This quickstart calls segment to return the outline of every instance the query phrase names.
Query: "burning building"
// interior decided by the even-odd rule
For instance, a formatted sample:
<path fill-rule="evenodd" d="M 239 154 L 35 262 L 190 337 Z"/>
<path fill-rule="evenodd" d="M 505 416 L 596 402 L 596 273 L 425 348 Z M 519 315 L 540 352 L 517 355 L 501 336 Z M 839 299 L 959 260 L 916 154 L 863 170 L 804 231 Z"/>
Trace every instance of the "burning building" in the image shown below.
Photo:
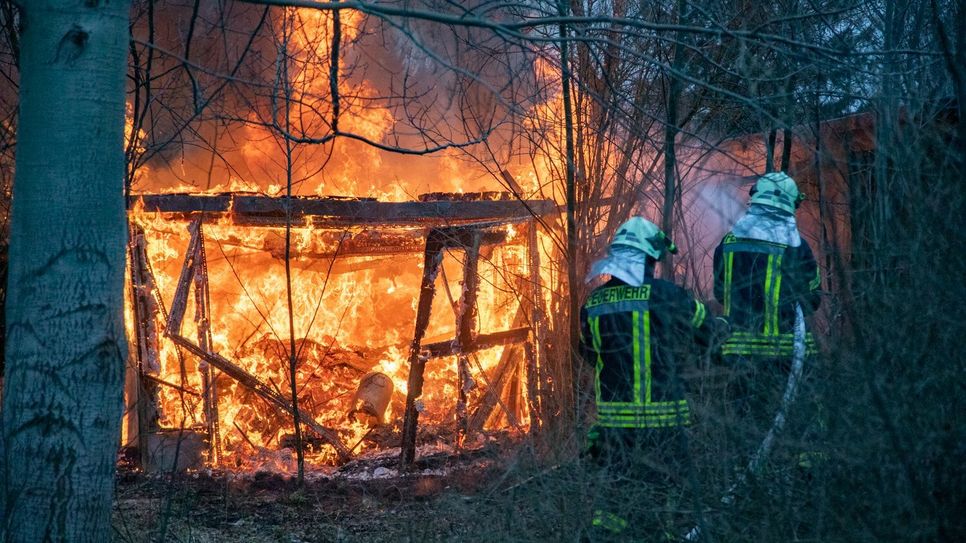
<path fill-rule="evenodd" d="M 531 431 L 545 384 L 539 337 L 546 293 L 540 262 L 554 242 L 548 232 L 559 227 L 559 211 L 545 171 L 522 165 L 507 139 L 508 96 L 519 108 L 520 85 L 540 77 L 521 54 L 496 67 L 475 68 L 469 80 L 457 71 L 433 72 L 427 52 L 413 45 L 413 36 L 355 10 L 268 9 L 258 6 L 202 6 L 199 13 L 164 4 L 134 24 L 134 35 L 178 51 L 186 37 L 173 29 L 192 24 L 190 65 L 145 47 L 136 64 L 128 121 L 130 250 L 127 325 L 132 352 L 126 389 L 125 445 L 136 447 L 146 468 L 172 467 L 171 449 L 184 453 L 186 464 L 289 469 L 295 440 L 295 412 L 305 430 L 304 448 L 313 464 L 334 464 L 370 450 L 400 447 L 402 460 L 413 461 L 417 445 L 439 441 L 460 448 L 490 429 L 516 433 Z M 499 157 L 482 165 L 461 149 L 484 140 Z M 479 66 L 470 52 L 451 63 Z M 410 32 L 438 36 L 417 24 Z"/>
<path fill-rule="evenodd" d="M 402 460 L 411 463 L 418 443 L 441 440 L 458 447 L 487 429 L 526 432 L 540 403 L 541 365 L 537 338 L 541 328 L 538 232 L 541 217 L 556 213 L 556 204 L 546 200 L 519 201 L 503 193 L 427 194 L 412 202 L 382 202 L 372 199 L 319 197 L 272 198 L 248 193 L 219 194 L 145 194 L 131 199 L 129 330 L 134 353 L 128 381 L 127 442 L 138 447 L 144 467 L 170 469 L 172 449 L 183 445 L 182 467 L 203 461 L 224 466 L 262 465 L 284 469 L 293 445 L 294 413 L 298 410 L 312 461 L 318 464 L 338 463 L 372 448 L 401 447 Z M 289 310 L 286 272 L 291 280 L 291 314 Z M 292 225 L 286 245 L 285 224 Z"/>

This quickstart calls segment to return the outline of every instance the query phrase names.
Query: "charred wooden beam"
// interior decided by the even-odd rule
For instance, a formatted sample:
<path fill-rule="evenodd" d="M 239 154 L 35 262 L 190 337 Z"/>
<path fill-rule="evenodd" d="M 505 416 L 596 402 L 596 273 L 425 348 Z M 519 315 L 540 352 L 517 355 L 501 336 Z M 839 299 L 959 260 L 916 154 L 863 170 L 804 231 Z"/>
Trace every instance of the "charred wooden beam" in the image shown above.
<path fill-rule="evenodd" d="M 216 353 L 207 352 L 186 338 L 173 334 L 169 336 L 173 342 L 195 355 L 201 358 L 265 400 L 274 407 L 290 416 L 294 416 L 294 409 L 287 399 L 279 394 L 272 388 L 226 358 Z M 351 453 L 341 441 L 335 431 L 321 425 L 305 413 L 300 413 L 301 423 L 315 432 L 335 449 L 341 460 L 346 461 L 352 457 Z"/>
<path fill-rule="evenodd" d="M 407 384 L 407 392 L 401 446 L 401 464 L 408 467 L 415 458 L 415 443 L 419 411 L 417 404 L 422 392 L 423 376 L 426 360 L 421 354 L 421 343 L 428 325 L 435 291 L 435 282 L 441 266 L 445 241 L 438 231 L 432 230 L 427 237 L 424 255 L 424 264 L 413 339 L 410 347 L 409 362 L 410 367 Z"/>
<path fill-rule="evenodd" d="M 425 248 L 425 232 L 417 230 L 408 232 L 391 232 L 369 231 L 352 234 L 336 231 L 327 232 L 310 242 L 308 246 L 294 247 L 291 253 L 293 257 L 313 259 L 340 257 L 386 256 L 402 254 L 417 254 Z M 284 241 L 282 237 L 267 236 L 264 241 L 263 249 L 277 259 L 285 259 Z"/>
<path fill-rule="evenodd" d="M 519 363 L 520 355 L 520 344 L 528 342 L 531 331 L 530 327 L 520 327 L 507 331 L 513 333 L 513 340 L 504 342 L 509 345 L 502 354 L 499 362 L 493 372 L 488 378 L 489 385 L 472 414 L 470 418 L 468 427 L 471 432 L 481 430 L 483 426 L 500 400 L 514 370 Z M 525 316 L 521 307 L 515 316 L 513 324 L 518 325 L 525 323 Z M 507 415 L 512 419 L 514 415 L 507 409 Z"/>
<path fill-rule="evenodd" d="M 502 345 L 522 343 L 528 339 L 530 332 L 529 327 L 520 327 L 488 334 L 477 335 L 469 344 L 460 346 L 456 339 L 422 345 L 422 352 L 429 358 L 436 358 L 452 356 L 456 355 L 461 350 L 468 354 Z"/>
<path fill-rule="evenodd" d="M 475 327 L 477 311 L 476 306 L 479 280 L 478 273 L 479 256 L 482 232 L 474 231 L 470 237 L 469 242 L 465 249 L 463 271 L 462 290 L 457 318 L 458 370 L 458 398 L 456 406 L 456 412 L 459 429 L 458 443 L 461 444 L 467 433 L 467 394 L 472 386 L 472 380 L 470 376 L 468 354 L 464 347 L 468 347 L 473 342 L 473 331 Z"/>
<path fill-rule="evenodd" d="M 539 388 L 535 382 L 537 378 L 537 371 L 538 367 L 536 351 L 533 342 L 527 341 L 524 345 L 524 350 L 526 365 L 527 387 L 526 405 L 530 416 L 530 432 L 531 436 L 536 435 L 539 433 L 542 422 L 538 392 Z"/>
<path fill-rule="evenodd" d="M 527 245 L 530 277 L 530 283 L 526 293 L 530 298 L 530 324 L 533 331 L 534 341 L 529 343 L 525 346 L 528 408 L 530 413 L 530 434 L 538 433 L 543 422 L 544 372 L 544 364 L 545 358 L 543 354 L 545 324 L 543 310 L 543 296 L 540 271 L 540 262 L 538 232 L 538 221 L 534 220 L 529 224 Z"/>
<path fill-rule="evenodd" d="M 201 394 L 197 392 L 154 376 L 146 373 L 143 377 L 145 380 L 150 381 L 155 384 L 171 388 L 185 394 L 200 398 Z"/>
<path fill-rule="evenodd" d="M 502 243 L 506 240 L 506 231 L 502 229 L 505 223 L 489 221 L 491 222 L 480 222 L 464 225 L 442 227 L 433 229 L 430 233 L 440 238 L 443 248 L 452 248 L 470 250 L 479 251 L 479 247 Z"/>
<path fill-rule="evenodd" d="M 293 248 L 292 255 L 298 258 L 318 259 L 385 256 L 404 254 L 416 254 L 424 250 L 426 233 L 421 229 L 405 232 L 392 232 L 373 230 L 352 234 L 337 231 L 325 233 L 312 240 L 307 247 Z M 443 238 L 445 247 L 462 247 L 472 242 L 473 233 L 467 233 L 466 226 L 436 229 Z M 491 227 L 482 231 L 479 243 L 483 246 L 494 246 L 505 242 L 507 235 L 505 230 L 489 223 L 483 223 L 482 228 Z M 280 237 L 266 237 L 263 244 L 263 249 L 277 259 L 284 259 L 284 240 Z M 475 231 L 480 232 L 480 226 L 474 225 Z"/>
<path fill-rule="evenodd" d="M 459 312 L 457 320 L 457 340 L 460 346 L 469 346 L 472 342 L 473 330 L 476 322 L 477 310 L 476 304 L 479 279 L 478 274 L 479 252 L 483 234 L 479 231 L 471 231 L 467 237 L 465 248 L 461 298 L 459 304 Z"/>
<path fill-rule="evenodd" d="M 519 363 L 520 355 L 519 343 L 512 343 L 502 353 L 499 363 L 488 378 L 489 386 L 479 401 L 470 418 L 468 427 L 471 432 L 477 432 L 481 430 L 491 415 L 494 409 L 500 402 L 504 391 Z M 506 407 L 507 416 L 513 418 L 513 413 Z"/>
<path fill-rule="evenodd" d="M 137 371 L 133 372 L 134 382 L 130 392 L 136 396 L 134 400 L 138 446 L 141 466 L 146 465 L 148 448 L 147 436 L 159 429 L 160 400 L 158 386 L 153 380 L 160 371 L 160 360 L 157 325 L 158 305 L 153 295 L 155 286 L 153 277 L 150 272 L 145 239 L 143 230 L 136 226 L 130 228 L 131 244 L 129 253 L 132 294 L 132 308 L 136 325 L 136 342 Z"/>
<path fill-rule="evenodd" d="M 195 286 L 195 317 L 197 328 L 198 345 L 206 352 L 211 352 L 212 340 L 210 326 L 210 310 L 208 277 L 203 228 L 202 223 L 198 221 L 196 235 L 198 239 L 196 246 L 197 254 L 193 278 Z M 219 425 L 218 392 L 215 373 L 206 361 L 202 360 L 198 368 L 202 378 L 202 394 L 205 418 L 209 436 L 210 456 L 216 465 L 220 462 L 222 457 L 221 444 L 221 435 Z"/>
<path fill-rule="evenodd" d="M 368 224 L 388 226 L 437 226 L 482 221 L 520 222 L 532 218 L 533 214 L 548 215 L 558 212 L 556 204 L 549 200 L 445 200 L 410 202 L 384 202 L 368 199 L 298 196 L 288 199 L 235 193 L 227 193 L 207 195 L 178 193 L 180 194 L 146 194 L 130 197 L 128 204 L 129 209 L 139 208 L 149 212 L 159 212 L 178 219 L 189 220 L 200 213 L 215 217 L 230 216 L 234 223 L 277 227 L 286 225 L 286 206 L 291 205 L 291 220 L 298 225 L 322 228 Z"/>
<path fill-rule="evenodd" d="M 513 193 L 504 191 L 483 191 L 479 192 L 462 192 L 458 193 L 452 192 L 437 192 L 425 193 L 418 196 L 418 201 L 423 202 L 454 201 L 507 201 L 516 199 Z"/>
<path fill-rule="evenodd" d="M 187 306 L 190 288 L 199 255 L 197 250 L 200 240 L 198 233 L 200 221 L 195 220 L 189 226 L 190 237 L 185 257 L 168 316 L 165 328 L 166 334 L 180 334 L 181 325 Z"/>
<path fill-rule="evenodd" d="M 519 361 L 512 365 L 511 369 L 504 392 L 504 399 L 505 411 L 510 421 L 518 421 L 523 419 L 522 399 L 523 395 L 521 391 L 522 381 L 522 365 Z M 523 347 L 517 346 L 518 350 L 525 350 L 526 342 Z"/>

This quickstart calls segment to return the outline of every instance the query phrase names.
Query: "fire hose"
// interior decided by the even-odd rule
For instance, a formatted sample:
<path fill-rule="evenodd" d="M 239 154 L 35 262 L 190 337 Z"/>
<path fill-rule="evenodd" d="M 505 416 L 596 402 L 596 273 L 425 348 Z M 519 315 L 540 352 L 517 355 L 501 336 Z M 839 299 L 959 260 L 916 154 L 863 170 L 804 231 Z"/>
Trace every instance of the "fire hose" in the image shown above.
<path fill-rule="evenodd" d="M 806 332 L 803 312 L 800 305 L 796 305 L 792 359 L 791 367 L 781 402 L 773 420 L 772 424 L 762 441 L 751 456 L 745 468 L 741 473 L 735 483 L 730 486 L 720 500 L 722 504 L 729 506 L 734 504 L 738 496 L 739 491 L 746 483 L 749 476 L 758 473 L 771 452 L 778 435 L 783 431 L 790 408 L 796 397 L 803 370 L 806 351 Z M 699 541 L 702 536 L 702 530 L 695 526 L 682 538 L 686 541 Z"/>

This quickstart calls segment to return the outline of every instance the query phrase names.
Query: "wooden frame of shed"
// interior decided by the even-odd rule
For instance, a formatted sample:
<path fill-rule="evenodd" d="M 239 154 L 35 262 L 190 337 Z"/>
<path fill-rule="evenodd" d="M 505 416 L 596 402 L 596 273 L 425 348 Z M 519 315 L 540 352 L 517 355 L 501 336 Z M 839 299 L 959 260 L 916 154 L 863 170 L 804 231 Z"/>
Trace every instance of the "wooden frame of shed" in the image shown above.
<path fill-rule="evenodd" d="M 303 196 L 283 198 L 246 193 L 182 194 L 144 194 L 130 197 L 128 208 L 161 215 L 164 219 L 189 223 L 191 238 L 169 315 L 164 316 L 164 332 L 177 346 L 198 358 L 203 372 L 217 369 L 260 396 L 280 412 L 292 414 L 291 403 L 253 375 L 211 349 L 207 310 L 207 284 L 202 223 L 206 221 L 227 221 L 242 227 L 292 227 L 331 230 L 364 225 L 367 233 L 335 251 L 310 254 L 314 259 L 424 252 L 424 264 L 412 339 L 409 349 L 408 391 L 403 423 L 400 463 L 406 466 L 415 461 L 416 439 L 424 370 L 429 359 L 456 355 L 460 381 L 469 376 L 468 359 L 474 352 L 500 345 L 508 345 L 479 403 L 470 411 L 464 387 L 460 386 L 455 410 L 461 437 L 481 429 L 519 365 L 521 353 L 525 361 L 527 406 L 531 415 L 531 432 L 536 430 L 540 420 L 542 312 L 540 304 L 519 311 L 512 328 L 482 335 L 474 332 L 477 313 L 478 265 L 481 247 L 505 243 L 509 224 L 523 229 L 528 250 L 530 276 L 518 284 L 530 300 L 540 300 L 539 252 L 536 238 L 541 219 L 558 213 L 557 205 L 549 200 L 520 200 L 507 193 L 429 194 L 410 202 L 382 202 L 372 199 Z M 134 307 L 137 330 L 138 391 L 150 397 L 152 386 L 175 386 L 151 376 L 152 357 L 157 357 L 157 289 L 148 263 L 144 234 L 132 225 L 130 260 Z M 453 340 L 423 344 L 435 292 L 435 283 L 445 249 L 464 251 L 464 282 Z M 184 391 L 203 397 L 211 457 L 217 461 L 220 454 L 217 423 L 217 392 L 212 374 L 203 375 L 204 391 Z M 202 325 L 197 341 L 181 336 L 181 325 L 192 284 Z M 353 455 L 334 431 L 302 415 L 303 424 L 332 446 L 343 462 Z M 139 396 L 138 436 L 155 430 Z"/>

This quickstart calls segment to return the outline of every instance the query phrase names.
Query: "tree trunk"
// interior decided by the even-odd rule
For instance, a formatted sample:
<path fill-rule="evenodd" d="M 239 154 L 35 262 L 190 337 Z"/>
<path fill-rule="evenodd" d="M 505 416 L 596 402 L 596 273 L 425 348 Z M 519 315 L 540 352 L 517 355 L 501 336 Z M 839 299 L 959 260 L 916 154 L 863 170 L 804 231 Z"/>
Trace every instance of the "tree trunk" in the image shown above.
<path fill-rule="evenodd" d="M 780 166 L 780 170 L 787 173 L 790 168 L 790 164 L 793 141 L 793 131 L 787 125 L 783 130 L 783 142 Z"/>
<path fill-rule="evenodd" d="M 684 68 L 684 32 L 677 31 L 673 53 L 672 68 L 669 74 L 669 78 L 666 102 L 665 140 L 664 149 L 664 199 L 662 209 L 662 229 L 669 238 L 673 238 L 673 211 L 679 190 L 677 176 L 676 147 L 675 143 L 680 127 L 678 113 L 682 85 L 679 74 Z M 673 254 L 666 253 L 661 263 L 662 278 L 673 282 L 674 276 Z M 684 0 L 679 0 L 676 4 L 676 23 L 680 26 L 687 24 L 684 11 L 686 7 Z"/>
<path fill-rule="evenodd" d="M 777 129 L 773 128 L 769 130 L 769 131 L 766 137 L 766 173 L 775 172 L 774 161 L 774 156 L 777 139 Z"/>
<path fill-rule="evenodd" d="M 567 222 L 568 320 L 569 347 L 570 351 L 572 390 L 575 400 L 578 396 L 580 366 L 584 363 L 579 354 L 579 333 L 580 289 L 578 274 L 578 267 L 582 261 L 579 257 L 577 223 L 575 215 L 577 201 L 574 138 L 574 128 L 570 90 L 571 80 L 568 37 L 568 30 L 566 24 L 562 22 L 559 28 L 560 33 L 561 77 L 565 130 Z M 558 14 L 562 17 L 569 16 L 569 6 L 565 0 L 559 0 L 558 5 Z"/>
<path fill-rule="evenodd" d="M 124 367 L 127 350 L 122 313 L 126 231 L 123 195 L 124 169 L 123 139 L 129 2 L 37 1 L 24 5 L 19 128 L 12 216 L 7 314 L 7 360 L 2 418 L 2 464 L 0 521 L 6 542 L 105 541 L 111 532 L 111 504 L 116 452 L 120 437 Z"/>

